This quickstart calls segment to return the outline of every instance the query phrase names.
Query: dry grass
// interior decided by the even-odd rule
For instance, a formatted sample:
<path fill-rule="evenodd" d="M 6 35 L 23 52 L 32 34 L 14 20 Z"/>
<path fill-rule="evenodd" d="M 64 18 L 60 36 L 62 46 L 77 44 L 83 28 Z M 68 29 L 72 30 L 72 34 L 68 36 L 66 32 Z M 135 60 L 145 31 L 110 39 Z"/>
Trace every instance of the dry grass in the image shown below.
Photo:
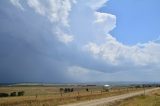
<path fill-rule="evenodd" d="M 160 106 L 160 90 L 155 90 L 157 91 L 154 91 L 146 95 L 143 95 L 131 98 L 121 101 L 120 101 L 116 103 L 111 105 L 112 106 Z"/>
<path fill-rule="evenodd" d="M 12 97 L 0 98 L 0 106 L 56 106 L 60 104 L 65 104 L 73 102 L 77 102 L 82 101 L 94 99 L 106 97 L 123 94 L 125 93 L 137 91 L 143 89 L 138 89 L 128 88 L 130 89 L 122 88 L 117 88 L 113 89 L 109 92 L 101 92 L 102 89 L 101 88 L 97 88 L 91 89 L 93 90 L 88 92 L 83 88 L 82 88 L 77 91 L 76 91 L 69 93 L 63 93 L 61 96 L 61 94 L 58 87 L 0 87 L 0 92 L 5 92 L 7 93 L 15 91 L 25 91 L 25 96 L 17 97 Z M 36 96 L 37 95 L 39 96 Z"/>

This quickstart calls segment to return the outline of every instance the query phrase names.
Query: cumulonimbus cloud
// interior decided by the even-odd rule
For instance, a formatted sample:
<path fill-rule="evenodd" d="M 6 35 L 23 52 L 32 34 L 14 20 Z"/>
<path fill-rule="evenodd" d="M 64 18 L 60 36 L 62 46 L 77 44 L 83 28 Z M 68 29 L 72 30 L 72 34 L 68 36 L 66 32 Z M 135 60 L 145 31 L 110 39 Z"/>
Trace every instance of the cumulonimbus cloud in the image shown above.
<path fill-rule="evenodd" d="M 108 0 L 47 0 L 43 1 L 37 0 L 26 0 L 26 4 L 38 14 L 42 16 L 47 18 L 53 26 L 51 29 L 53 33 L 61 43 L 62 42 L 66 44 L 73 42 L 79 46 L 77 47 L 83 49 L 81 52 L 89 53 L 94 58 L 101 60 L 111 67 L 117 67 L 115 72 L 119 72 L 120 67 L 126 67 L 126 63 L 127 64 L 136 70 L 142 70 L 147 68 L 151 70 L 157 70 L 158 65 L 160 62 L 160 44 L 154 41 L 150 41 L 146 43 L 142 44 L 139 43 L 131 46 L 126 45 L 120 42 L 113 36 L 109 33 L 116 27 L 116 16 L 109 13 L 104 13 L 97 10 L 102 7 L 106 4 Z M 73 64 L 67 67 L 68 75 L 74 78 L 76 77 L 74 75 L 75 73 L 77 78 L 81 78 L 81 77 L 86 75 L 86 80 L 90 80 L 88 78 L 92 79 L 93 75 L 97 74 L 101 76 L 103 74 L 101 70 L 96 70 L 87 68 L 78 64 Z M 10 0 L 13 5 L 22 10 L 26 10 L 20 2 L 20 0 Z M 124 71 L 131 69 L 123 68 Z M 108 71 L 106 68 L 106 74 Z M 112 70 L 111 68 L 108 69 Z"/>

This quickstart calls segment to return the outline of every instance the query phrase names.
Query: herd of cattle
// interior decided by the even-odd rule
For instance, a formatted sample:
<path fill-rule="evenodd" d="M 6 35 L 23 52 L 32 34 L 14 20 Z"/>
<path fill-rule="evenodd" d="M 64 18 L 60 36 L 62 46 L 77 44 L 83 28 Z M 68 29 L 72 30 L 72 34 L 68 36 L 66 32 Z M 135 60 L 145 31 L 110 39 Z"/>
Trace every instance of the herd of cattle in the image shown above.
<path fill-rule="evenodd" d="M 23 91 L 20 91 L 18 92 L 5 93 L 0 93 L 0 97 L 7 97 L 12 96 L 10 97 L 17 96 L 23 96 L 25 92 Z"/>
<path fill-rule="evenodd" d="M 63 93 L 72 92 L 75 90 L 72 88 L 60 88 L 60 92 L 65 92 Z"/>

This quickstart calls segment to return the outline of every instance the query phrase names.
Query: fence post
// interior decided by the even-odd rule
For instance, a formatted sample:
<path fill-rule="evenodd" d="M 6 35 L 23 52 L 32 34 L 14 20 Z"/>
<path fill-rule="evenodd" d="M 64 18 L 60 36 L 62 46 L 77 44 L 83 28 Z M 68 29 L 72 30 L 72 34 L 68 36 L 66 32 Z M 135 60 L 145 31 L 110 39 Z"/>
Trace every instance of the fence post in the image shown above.
<path fill-rule="evenodd" d="M 101 89 L 101 93 L 102 95 L 102 91 Z"/>
<path fill-rule="evenodd" d="M 79 90 L 77 93 L 78 95 L 77 96 L 77 100 L 79 100 Z"/>
<path fill-rule="evenodd" d="M 35 96 L 37 101 L 37 99 L 38 95 L 36 94 Z"/>
<path fill-rule="evenodd" d="M 154 106 L 158 105 L 157 104 L 157 98 L 155 94 L 155 102 Z"/>

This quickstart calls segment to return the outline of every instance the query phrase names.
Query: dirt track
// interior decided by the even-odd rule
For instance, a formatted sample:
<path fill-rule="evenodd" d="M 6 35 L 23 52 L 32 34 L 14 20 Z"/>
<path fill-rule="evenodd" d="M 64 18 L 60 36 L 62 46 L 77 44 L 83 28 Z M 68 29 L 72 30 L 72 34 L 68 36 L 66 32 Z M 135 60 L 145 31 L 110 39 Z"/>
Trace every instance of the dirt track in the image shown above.
<path fill-rule="evenodd" d="M 139 92 L 130 93 L 121 95 L 115 96 L 104 98 L 93 100 L 87 101 L 83 101 L 79 103 L 68 104 L 66 105 L 60 105 L 63 106 L 102 106 L 106 105 L 110 103 L 113 103 L 115 101 L 126 99 L 131 97 L 139 95 L 144 94 L 144 91 L 137 91 Z M 151 89 L 145 90 L 145 93 L 151 92 L 151 91 L 160 89 L 160 88 L 155 88 Z"/>

